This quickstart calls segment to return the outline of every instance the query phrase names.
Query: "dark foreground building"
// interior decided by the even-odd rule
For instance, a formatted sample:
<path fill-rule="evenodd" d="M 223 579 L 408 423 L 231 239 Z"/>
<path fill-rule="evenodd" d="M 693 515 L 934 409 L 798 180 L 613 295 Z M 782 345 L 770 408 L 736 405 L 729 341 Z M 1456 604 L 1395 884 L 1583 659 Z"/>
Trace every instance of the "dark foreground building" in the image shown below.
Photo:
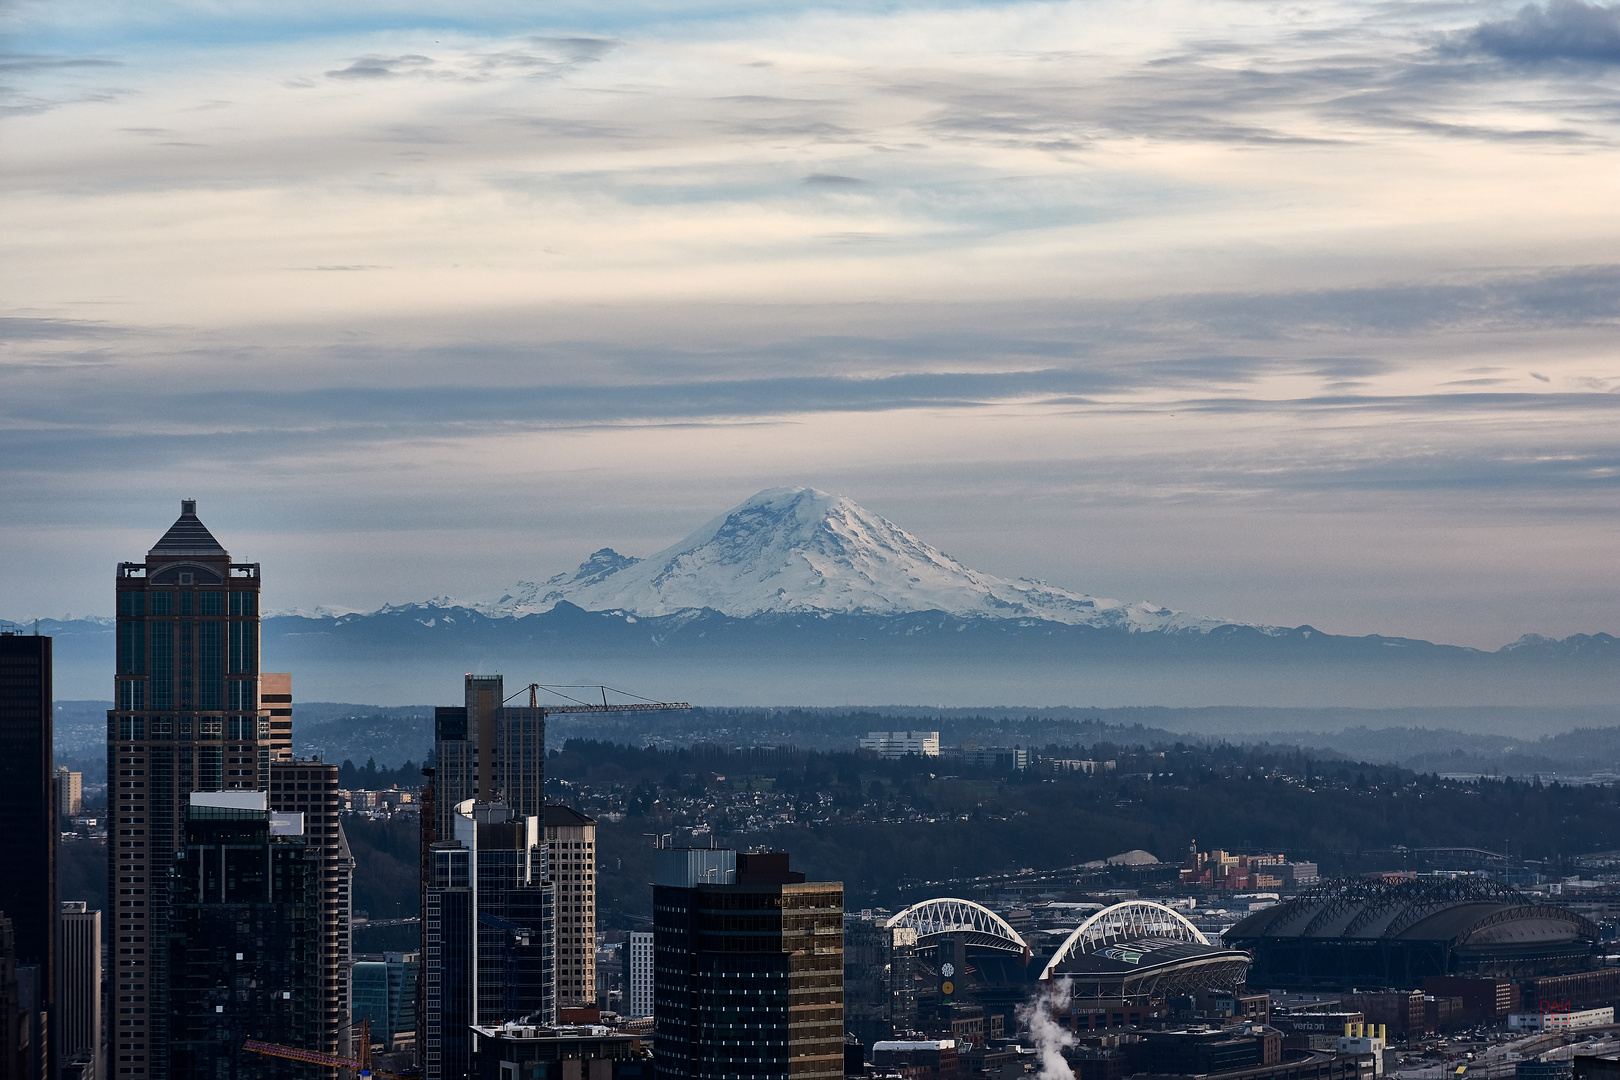
<path fill-rule="evenodd" d="M 18 983 L 30 1004 L 30 1069 L 36 1064 L 48 1075 L 55 1075 L 50 1059 L 50 1037 L 39 1016 L 54 1010 L 56 921 L 58 916 L 56 865 L 58 830 L 52 739 L 52 638 L 0 632 L 0 824 L 0 867 L 0 912 L 10 919 Z"/>
<path fill-rule="evenodd" d="M 654 1002 L 656 1074 L 662 1078 L 758 1080 L 836 1080 L 844 1075 L 842 882 L 805 882 L 803 874 L 789 870 L 787 853 L 677 848 L 654 852 Z"/>
<path fill-rule="evenodd" d="M 195 500 L 182 500 L 180 516 L 140 561 L 117 564 L 114 709 L 107 714 L 109 937 L 118 950 L 112 970 L 109 1067 L 118 1080 L 162 1080 L 168 1056 L 165 1003 L 168 883 L 175 854 L 186 842 L 188 793 L 262 791 L 271 757 L 270 720 L 259 712 L 259 564 L 236 562 L 198 518 Z"/>
<path fill-rule="evenodd" d="M 1347 989 L 1363 985 L 1417 990 L 1428 977 L 1467 975 L 1523 978 L 1581 971 L 1592 964 L 1599 931 L 1595 924 L 1570 910 L 1539 903 L 1492 881 L 1472 878 L 1422 879 L 1392 885 L 1365 879 L 1329 882 L 1285 903 L 1252 914 L 1223 935 L 1225 945 L 1254 953 L 1248 977 L 1251 985 L 1288 989 Z"/>
<path fill-rule="evenodd" d="M 166 1076 L 223 1080 L 304 1080 L 322 1075 L 318 1066 L 252 1054 L 242 1049 L 245 1038 L 302 1048 L 320 1047 L 325 1003 L 322 984 L 322 857 L 303 835 L 299 815 L 268 812 L 264 792 L 192 794 L 187 818 L 184 849 L 175 856 L 168 949 L 168 1057 Z"/>
<path fill-rule="evenodd" d="M 473 1080 L 566 1080 L 573 1077 L 590 1080 L 650 1080 L 655 1075 L 651 1056 L 641 1038 L 596 1025 L 539 1026 L 510 1023 L 501 1025 L 473 1027 L 477 1043 L 472 1074 Z"/>

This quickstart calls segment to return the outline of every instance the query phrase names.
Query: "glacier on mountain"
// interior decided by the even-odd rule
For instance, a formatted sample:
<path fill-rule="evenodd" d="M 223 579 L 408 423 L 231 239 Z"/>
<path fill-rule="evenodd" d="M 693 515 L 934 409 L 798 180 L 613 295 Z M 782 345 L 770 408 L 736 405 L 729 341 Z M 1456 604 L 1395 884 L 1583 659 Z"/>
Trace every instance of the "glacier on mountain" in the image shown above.
<path fill-rule="evenodd" d="M 659 553 L 640 561 L 603 547 L 576 570 L 539 583 L 520 582 L 495 601 L 472 605 L 488 616 L 510 616 L 550 610 L 562 600 L 592 611 L 620 611 L 640 617 L 706 609 L 741 618 L 770 614 L 844 614 L 893 615 L 936 610 L 967 618 L 1029 619 L 1131 632 L 1207 632 L 1230 621 L 1192 616 L 1151 604 L 1098 598 L 1028 579 L 1010 580 L 976 571 L 849 499 L 804 486 L 764 490 Z"/>

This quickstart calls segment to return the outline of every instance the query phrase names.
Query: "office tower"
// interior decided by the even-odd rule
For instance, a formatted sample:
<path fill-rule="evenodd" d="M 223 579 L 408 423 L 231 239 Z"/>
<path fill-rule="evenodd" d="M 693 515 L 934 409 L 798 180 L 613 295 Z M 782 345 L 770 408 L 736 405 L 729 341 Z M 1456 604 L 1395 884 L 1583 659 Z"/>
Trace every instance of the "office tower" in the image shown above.
<path fill-rule="evenodd" d="M 641 1018 L 653 1015 L 653 977 L 654 933 L 633 931 L 628 934 L 624 947 L 623 1015 L 630 1018 Z"/>
<path fill-rule="evenodd" d="M 140 562 L 119 563 L 116 580 L 115 693 L 108 734 L 110 934 L 117 958 L 111 997 L 118 999 L 108 1066 L 119 1080 L 154 1080 L 167 1075 L 165 984 L 168 896 L 166 886 L 175 853 L 184 843 L 189 792 L 261 790 L 269 760 L 268 718 L 258 716 L 258 674 L 260 569 L 257 563 L 236 563 L 197 517 L 195 500 L 182 500 L 180 516 Z"/>
<path fill-rule="evenodd" d="M 357 1034 L 362 1020 L 369 1020 L 371 1040 L 390 1047 L 395 1035 L 410 1030 L 414 1025 L 414 1004 L 420 957 L 414 953 L 385 953 L 382 960 L 366 960 L 354 962 L 352 970 L 352 1024 Z"/>
<path fill-rule="evenodd" d="M 58 791 L 58 816 L 63 819 L 70 820 L 81 814 L 83 805 L 82 790 L 82 773 L 69 770 L 64 766 L 56 768 Z"/>
<path fill-rule="evenodd" d="M 913 926 L 888 927 L 885 916 L 867 911 L 844 916 L 844 992 L 845 1028 L 865 1046 L 916 1028 L 915 957 L 918 933 Z"/>
<path fill-rule="evenodd" d="M 0 820 L 5 826 L 0 831 L 0 909 L 11 921 L 15 964 L 24 971 L 19 975 L 23 996 L 38 994 L 34 1035 L 42 1035 L 37 1013 L 52 1011 L 54 1000 L 55 941 L 58 916 L 56 861 L 59 830 L 52 742 L 52 638 L 0 632 Z M 48 1071 L 52 1068 L 49 1044 L 36 1037 L 31 1051 Z"/>
<path fill-rule="evenodd" d="M 437 830 L 440 838 L 452 837 L 457 806 L 468 799 L 486 803 L 502 802 L 518 817 L 541 816 L 544 802 L 545 711 L 541 709 L 503 706 L 503 677 L 468 675 L 464 684 L 464 706 L 435 709 L 435 781 L 438 809 Z"/>
<path fill-rule="evenodd" d="M 303 814 L 305 843 L 321 865 L 321 953 L 323 1012 L 320 1043 L 310 1048 L 343 1055 L 350 1053 L 350 965 L 352 950 L 352 877 L 354 861 L 339 819 L 338 766 L 314 760 L 287 759 L 272 760 L 269 767 L 268 804 L 270 811 Z"/>
<path fill-rule="evenodd" d="M 290 673 L 261 673 L 259 699 L 262 714 L 269 717 L 269 760 L 273 762 L 292 758 L 292 677 Z"/>
<path fill-rule="evenodd" d="M 554 1020 L 552 886 L 546 877 L 546 849 L 540 815 L 518 816 L 504 805 L 464 801 L 456 807 L 449 837 L 433 843 L 424 917 L 427 945 L 423 960 L 426 989 L 426 1031 L 417 1033 L 426 1080 L 463 1080 L 472 1068 L 473 1047 L 470 1024 L 497 1025 L 513 1019 L 544 1023 Z"/>
<path fill-rule="evenodd" d="M 88 910 L 85 901 L 62 902 L 59 944 L 60 955 L 57 988 L 57 1010 L 55 1024 L 57 1051 L 63 1063 L 83 1062 L 78 1071 L 79 1080 L 103 1080 L 105 1060 L 102 1044 L 102 967 L 101 914 L 100 910 Z"/>
<path fill-rule="evenodd" d="M 596 904 L 596 821 L 566 806 L 548 803 L 544 808 L 544 825 L 551 881 L 555 882 L 557 1007 L 568 1008 L 586 1006 L 596 1001 L 595 984 Z"/>
<path fill-rule="evenodd" d="M 844 1065 L 842 918 L 842 882 L 805 882 L 803 874 L 789 870 L 787 853 L 665 847 L 654 852 L 654 1006 L 656 1075 L 665 1078 L 775 1080 L 841 1079 Z"/>
<path fill-rule="evenodd" d="M 12 921 L 0 911 L 0 1078 L 38 1076 L 38 1068 L 31 1060 L 36 1053 L 33 1016 L 25 1000 L 28 996 L 22 987 L 23 975 L 17 963 L 16 939 Z"/>
<path fill-rule="evenodd" d="M 320 1046 L 324 1011 L 320 941 L 322 858 L 306 840 L 300 815 L 270 812 L 264 792 L 200 792 L 189 795 L 183 849 L 175 855 L 167 950 L 167 1075 L 178 1078 L 207 1076 L 216 1080 L 301 1080 L 313 1074 L 309 1065 L 253 1054 L 243 1049 L 244 1040 L 251 1039 L 306 1049 Z"/>

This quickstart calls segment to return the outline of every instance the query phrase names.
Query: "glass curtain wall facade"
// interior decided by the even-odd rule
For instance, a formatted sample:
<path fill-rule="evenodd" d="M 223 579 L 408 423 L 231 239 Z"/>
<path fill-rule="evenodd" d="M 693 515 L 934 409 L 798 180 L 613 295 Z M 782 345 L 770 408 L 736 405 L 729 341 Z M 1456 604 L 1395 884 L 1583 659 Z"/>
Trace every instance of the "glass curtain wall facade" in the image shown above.
<path fill-rule="evenodd" d="M 802 875 L 788 870 L 785 853 L 735 853 L 711 849 L 661 849 L 655 853 L 654 910 L 654 976 L 655 1058 L 658 1076 L 670 1080 L 789 1080 L 836 1080 L 843 1076 L 843 890 L 840 882 L 805 882 Z"/>
<path fill-rule="evenodd" d="M 269 729 L 258 703 L 260 566 L 235 561 L 197 517 L 195 500 L 183 500 L 180 516 L 140 562 L 119 563 L 116 576 L 114 709 L 108 713 L 109 918 L 114 960 L 111 967 L 109 1076 L 122 1080 L 156 1080 L 167 1076 L 165 982 L 168 882 L 176 851 L 184 844 L 188 794 L 194 791 L 245 791 L 263 789 L 269 764 Z"/>

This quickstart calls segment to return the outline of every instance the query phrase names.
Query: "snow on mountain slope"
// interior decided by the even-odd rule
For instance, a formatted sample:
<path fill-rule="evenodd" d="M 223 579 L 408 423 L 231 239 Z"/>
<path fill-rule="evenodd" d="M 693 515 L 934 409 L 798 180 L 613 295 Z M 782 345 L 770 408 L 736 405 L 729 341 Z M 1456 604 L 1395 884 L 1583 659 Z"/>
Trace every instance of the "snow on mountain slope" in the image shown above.
<path fill-rule="evenodd" d="M 562 600 L 589 610 L 619 610 L 650 617 L 706 607 L 738 618 L 770 613 L 827 613 L 890 615 L 937 610 L 965 617 L 1031 619 L 1128 631 L 1207 631 L 1228 622 L 1198 618 L 1153 605 L 1096 598 L 1027 579 L 1009 580 L 975 571 L 853 501 L 810 488 L 777 488 L 760 492 L 676 544 L 644 560 L 633 560 L 606 548 L 595 553 L 575 574 L 556 576 L 542 586 L 524 582 L 497 601 L 478 606 L 488 614 L 508 615 L 548 610 Z"/>

